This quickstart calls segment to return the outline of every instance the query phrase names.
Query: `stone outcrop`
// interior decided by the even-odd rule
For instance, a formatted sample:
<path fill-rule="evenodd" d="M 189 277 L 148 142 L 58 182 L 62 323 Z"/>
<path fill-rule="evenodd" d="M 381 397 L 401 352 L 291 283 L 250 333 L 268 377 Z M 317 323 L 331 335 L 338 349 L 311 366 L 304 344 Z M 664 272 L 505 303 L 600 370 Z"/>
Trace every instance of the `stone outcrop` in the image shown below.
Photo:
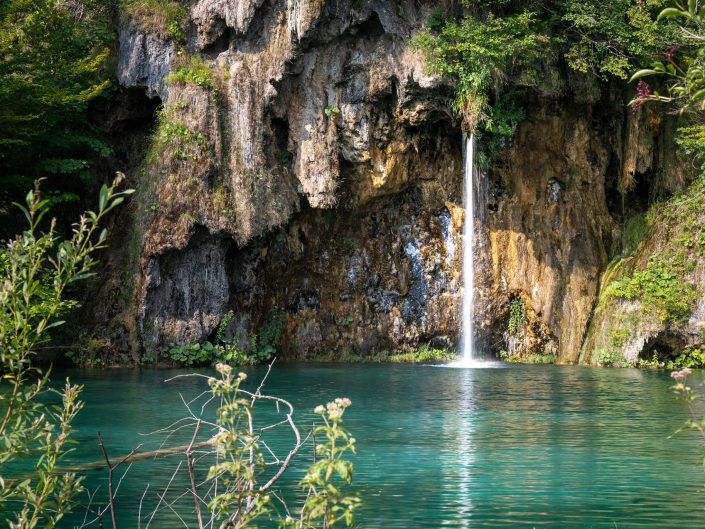
<path fill-rule="evenodd" d="M 129 238 L 134 281 L 124 282 L 122 300 L 99 312 L 114 330 L 116 349 L 157 351 L 170 344 L 211 338 L 226 313 L 234 312 L 227 333 L 247 348 L 250 336 L 277 315 L 284 315 L 282 353 L 303 357 L 332 352 L 370 353 L 412 348 L 427 342 L 454 348 L 460 331 L 462 232 L 462 136 L 458 120 L 448 106 L 453 89 L 431 73 L 410 40 L 435 8 L 435 2 L 372 0 L 256 0 L 244 1 L 200 0 L 191 6 L 182 42 L 141 33 L 128 21 L 120 32 L 119 80 L 123 86 L 161 99 L 164 108 L 142 170 L 135 172 L 138 187 Z M 577 362 L 598 295 L 601 272 L 620 249 L 621 191 L 638 202 L 645 189 L 673 190 L 688 179 L 676 169 L 663 170 L 671 156 L 663 147 L 666 123 L 627 113 L 620 98 L 606 92 L 602 101 L 571 99 L 536 101 L 513 139 L 484 174 L 479 239 L 477 308 L 478 341 L 491 355 L 508 348 L 513 354 L 552 353 L 562 362 Z M 211 70 L 210 82 L 173 81 L 167 75 L 185 64 L 195 56 Z M 511 300 L 521 300 L 525 310 L 519 336 L 506 333 Z"/>
<path fill-rule="evenodd" d="M 297 353 L 328 352 L 347 342 L 351 352 L 387 350 L 435 339 L 451 344 L 457 334 L 459 229 L 462 224 L 460 186 L 460 139 L 442 94 L 449 89 L 428 73 L 422 56 L 410 46 L 410 38 L 433 7 L 412 2 L 329 3 L 307 0 L 232 2 L 201 0 L 191 8 L 184 43 L 154 42 L 155 36 L 138 34 L 133 23 L 121 31 L 120 81 L 127 88 L 145 87 L 148 95 L 159 95 L 165 108 L 142 177 L 134 237 L 141 241 L 135 285 L 136 306 L 125 308 L 138 319 L 131 341 L 134 348 L 157 349 L 171 343 L 208 339 L 227 310 L 235 311 L 235 324 L 250 332 L 267 321 L 272 310 L 286 310 L 285 344 L 299 344 Z M 218 87 L 168 81 L 167 75 L 190 55 L 201 57 L 210 66 Z M 173 129 L 177 135 L 164 143 L 162 136 Z M 353 220 L 369 225 L 362 230 Z"/>

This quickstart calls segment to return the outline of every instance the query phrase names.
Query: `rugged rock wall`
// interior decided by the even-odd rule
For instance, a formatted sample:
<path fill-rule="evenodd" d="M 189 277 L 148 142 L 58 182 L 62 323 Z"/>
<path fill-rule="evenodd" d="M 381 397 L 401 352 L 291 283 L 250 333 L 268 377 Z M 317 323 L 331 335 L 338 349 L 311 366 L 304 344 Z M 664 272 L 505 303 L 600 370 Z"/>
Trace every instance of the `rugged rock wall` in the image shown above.
<path fill-rule="evenodd" d="M 448 107 L 450 88 L 427 71 L 423 58 L 409 41 L 436 5 L 432 2 L 329 0 L 200 0 L 191 7 L 183 42 L 143 33 L 129 20 L 120 31 L 119 80 L 123 86 L 160 99 L 163 109 L 141 171 L 135 171 L 137 189 L 130 228 L 107 264 L 113 270 L 102 289 L 92 316 L 108 322 L 116 350 L 155 351 L 166 345 L 208 339 L 229 310 L 235 315 L 226 332 L 248 347 L 248 337 L 276 314 L 285 315 L 281 350 L 290 355 L 306 356 L 333 351 L 363 353 L 411 348 L 428 341 L 453 347 L 459 334 L 463 170 L 460 126 Z M 663 172 L 661 125 L 627 114 L 619 97 L 607 93 L 601 101 L 551 100 L 537 103 L 512 142 L 483 177 L 486 193 L 480 228 L 478 340 L 491 354 L 506 348 L 519 355 L 552 352 L 563 362 L 577 362 L 597 296 L 600 273 L 619 248 L 620 201 L 614 199 L 623 179 L 635 179 L 652 189 Z M 207 82 L 175 80 L 167 75 L 188 63 L 190 56 L 205 62 L 212 75 Z M 522 299 L 524 317 L 519 334 L 507 332 L 510 301 Z"/>
<path fill-rule="evenodd" d="M 458 330 L 459 268 L 458 235 L 462 220 L 460 133 L 445 104 L 448 88 L 427 73 L 422 57 L 408 42 L 433 7 L 413 2 L 250 1 L 237 3 L 202 0 L 191 7 L 184 44 L 140 33 L 139 24 L 129 22 L 120 32 L 119 80 L 124 87 L 145 89 L 147 96 L 158 96 L 165 106 L 141 174 L 133 229 L 129 236 L 137 243 L 133 306 L 129 302 L 112 321 L 127 329 L 121 334 L 133 349 L 155 350 L 169 343 L 206 340 L 229 309 L 235 313 L 230 332 L 243 338 L 268 321 L 273 311 L 285 311 L 284 350 L 302 355 L 341 349 L 357 352 L 395 349 L 435 338 L 450 345 Z M 187 62 L 186 56 L 198 56 L 210 66 L 218 86 L 169 81 L 168 74 Z"/>
<path fill-rule="evenodd" d="M 485 310 L 481 325 L 492 350 L 505 349 L 512 355 L 543 354 L 556 355 L 560 362 L 590 362 L 592 353 L 582 354 L 600 290 L 601 276 L 610 261 L 622 251 L 622 230 L 624 221 L 631 215 L 644 209 L 654 197 L 682 190 L 693 175 L 684 171 L 684 162 L 676 159 L 673 147 L 674 119 L 662 120 L 654 111 L 628 111 L 620 94 L 605 90 L 599 101 L 580 101 L 577 96 L 556 106 L 544 105 L 535 109 L 519 128 L 510 148 L 503 151 L 491 171 L 491 190 L 486 238 L 489 249 L 484 254 L 486 275 L 481 294 L 486 301 L 479 306 Z M 520 326 L 509 329 L 511 300 L 521 302 Z M 609 311 L 602 317 L 611 318 Z"/>

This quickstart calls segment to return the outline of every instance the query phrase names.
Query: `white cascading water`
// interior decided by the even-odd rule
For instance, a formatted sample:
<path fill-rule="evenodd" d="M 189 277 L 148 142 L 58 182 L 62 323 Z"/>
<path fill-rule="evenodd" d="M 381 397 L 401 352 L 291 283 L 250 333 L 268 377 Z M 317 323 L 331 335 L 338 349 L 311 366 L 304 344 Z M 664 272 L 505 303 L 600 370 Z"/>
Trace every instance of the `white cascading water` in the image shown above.
<path fill-rule="evenodd" d="M 474 361 L 474 325 L 473 321 L 474 307 L 474 231 L 475 209 L 475 166 L 474 162 L 475 148 L 475 136 L 471 134 L 464 137 L 465 143 L 464 178 L 464 194 L 465 216 L 463 235 L 463 281 L 464 292 L 462 306 L 462 353 L 463 363 L 470 364 Z"/>

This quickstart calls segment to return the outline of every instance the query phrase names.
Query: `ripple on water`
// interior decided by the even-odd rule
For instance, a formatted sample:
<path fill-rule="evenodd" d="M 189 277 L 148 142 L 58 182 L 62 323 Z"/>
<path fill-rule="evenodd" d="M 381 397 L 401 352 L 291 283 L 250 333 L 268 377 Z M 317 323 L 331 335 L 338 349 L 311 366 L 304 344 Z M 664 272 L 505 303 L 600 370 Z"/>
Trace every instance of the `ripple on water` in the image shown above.
<path fill-rule="evenodd" d="M 338 396 L 349 396 L 354 403 L 346 415 L 346 424 L 358 440 L 355 483 L 365 502 L 357 517 L 362 527 L 383 529 L 460 528 L 486 529 L 527 527 L 566 529 L 605 528 L 663 529 L 705 527 L 703 504 L 705 478 L 698 439 L 688 433 L 667 439 L 686 416 L 682 403 L 676 402 L 669 388 L 673 384 L 666 373 L 557 366 L 506 366 L 502 369 L 429 369 L 417 366 L 383 365 L 279 365 L 272 371 L 267 389 L 294 402 L 299 425 L 312 424 L 314 406 Z M 196 395 L 202 388 L 201 381 L 162 382 L 171 374 L 156 370 L 70 373 L 75 382 L 84 382 L 86 407 L 80 416 L 78 438 L 90 449 L 81 456 L 87 460 L 100 459 L 94 434 L 99 429 L 115 454 L 129 450 L 136 441 L 150 443 L 136 434 L 153 430 L 183 415 L 179 394 Z M 179 461 L 166 459 L 136 463 L 121 486 L 118 507 L 124 527 L 135 527 L 140 498 L 148 483 L 152 492 L 168 480 Z M 283 485 L 288 498 L 302 498 L 296 483 L 302 473 L 297 468 Z M 175 517 L 155 518 L 150 528 L 177 527 L 181 524 Z M 105 486 L 102 471 L 88 474 L 87 486 Z M 188 486 L 187 476 L 177 472 L 174 489 L 183 492 Z M 248 383 L 257 384 L 264 370 L 251 368 Z M 270 439 L 272 448 L 287 447 L 288 436 Z M 305 452 L 300 466 L 306 465 L 311 453 Z"/>

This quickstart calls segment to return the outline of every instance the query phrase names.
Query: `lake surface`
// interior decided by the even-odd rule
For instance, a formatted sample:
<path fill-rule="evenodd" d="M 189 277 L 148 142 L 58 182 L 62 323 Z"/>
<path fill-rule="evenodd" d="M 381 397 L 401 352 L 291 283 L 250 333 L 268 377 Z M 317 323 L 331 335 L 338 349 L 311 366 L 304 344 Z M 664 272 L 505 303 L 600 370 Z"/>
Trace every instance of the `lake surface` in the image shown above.
<path fill-rule="evenodd" d="M 673 382 L 665 372 L 554 366 L 507 366 L 495 369 L 458 369 L 401 365 L 276 365 L 268 380 L 267 392 L 291 400 L 302 430 L 314 420 L 313 407 L 341 395 L 354 401 L 346 416 L 346 425 L 358 440 L 355 481 L 364 503 L 357 516 L 360 527 L 381 529 L 450 528 L 686 528 L 705 527 L 705 482 L 699 441 L 691 431 L 667 439 L 686 417 L 686 410 L 670 391 Z M 164 435 L 139 436 L 163 427 L 185 414 L 180 394 L 188 401 L 206 388 L 202 379 L 163 380 L 183 371 L 148 369 L 56 372 L 53 379 L 68 375 L 85 385 L 86 406 L 78 422 L 81 462 L 100 459 L 95 433 L 101 430 L 111 455 L 123 454 L 139 443 L 152 449 L 164 441 Z M 183 457 L 135 462 L 121 484 L 117 502 L 121 527 L 163 528 L 184 526 L 173 512 L 163 509 L 147 524 L 160 492 Z M 295 484 L 310 459 L 310 451 L 303 451 L 298 466 L 283 484 L 283 494 L 293 500 L 301 496 Z M 86 483 L 89 489 L 99 489 L 93 502 L 100 503 L 105 491 L 105 471 L 89 471 Z M 183 494 L 188 486 L 182 464 L 171 485 L 169 495 Z M 266 368 L 248 368 L 250 386 L 260 380 Z M 182 431 L 168 441 L 171 445 L 188 442 L 192 431 Z M 271 439 L 274 447 L 286 448 L 291 436 L 282 430 L 281 439 Z M 82 515 L 65 520 L 64 527 L 79 525 Z M 180 513 L 188 521 L 192 512 Z"/>

